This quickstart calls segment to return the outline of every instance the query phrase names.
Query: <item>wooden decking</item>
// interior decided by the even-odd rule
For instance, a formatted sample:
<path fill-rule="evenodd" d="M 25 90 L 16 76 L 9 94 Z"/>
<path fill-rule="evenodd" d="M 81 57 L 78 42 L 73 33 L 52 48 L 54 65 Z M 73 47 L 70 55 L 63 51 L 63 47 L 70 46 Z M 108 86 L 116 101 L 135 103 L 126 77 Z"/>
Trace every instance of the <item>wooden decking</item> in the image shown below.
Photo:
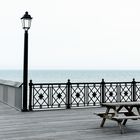
<path fill-rule="evenodd" d="M 96 108 L 82 109 L 60 110 L 49 111 L 31 112 L 20 112 L 4 104 L 0 103 L 0 140 L 113 140 L 132 140 L 139 139 L 140 129 L 140 120 L 135 121 L 131 120 L 128 122 L 124 134 L 120 134 L 120 131 L 116 123 L 111 121 L 107 121 L 104 128 L 100 128 L 99 125 L 100 127 L 101 118 L 95 115 L 92 114 L 95 112 L 101 111 L 105 108 Z"/>

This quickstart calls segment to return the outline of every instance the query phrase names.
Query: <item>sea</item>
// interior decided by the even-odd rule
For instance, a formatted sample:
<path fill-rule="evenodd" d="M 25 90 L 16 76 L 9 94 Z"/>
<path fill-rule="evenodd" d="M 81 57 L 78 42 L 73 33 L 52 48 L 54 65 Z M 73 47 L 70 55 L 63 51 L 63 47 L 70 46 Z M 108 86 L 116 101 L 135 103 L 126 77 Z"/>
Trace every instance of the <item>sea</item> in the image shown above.
<path fill-rule="evenodd" d="M 131 82 L 135 77 L 135 81 L 140 82 L 140 70 L 29 70 L 28 75 L 28 80 L 32 80 L 33 82 L 42 83 L 66 83 L 69 78 L 71 82 L 101 82 L 102 78 L 103 80 L 104 78 L 105 82 Z M 0 70 L 0 79 L 4 80 L 8 80 L 12 81 L 21 82 L 23 81 L 23 71 L 21 70 Z"/>

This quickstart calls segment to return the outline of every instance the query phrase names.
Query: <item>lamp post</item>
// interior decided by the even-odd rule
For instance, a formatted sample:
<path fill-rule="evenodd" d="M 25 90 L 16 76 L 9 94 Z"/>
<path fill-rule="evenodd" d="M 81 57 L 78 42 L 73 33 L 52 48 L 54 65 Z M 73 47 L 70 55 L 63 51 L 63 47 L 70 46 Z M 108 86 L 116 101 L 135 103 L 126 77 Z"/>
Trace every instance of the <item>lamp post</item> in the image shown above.
<path fill-rule="evenodd" d="M 27 101 L 28 85 L 28 30 L 29 30 L 31 26 L 31 22 L 32 18 L 28 13 L 29 12 L 25 12 L 24 16 L 21 18 L 22 24 L 23 29 L 25 30 L 24 37 L 24 55 L 23 70 L 23 106 L 22 111 L 28 111 L 27 106 Z"/>

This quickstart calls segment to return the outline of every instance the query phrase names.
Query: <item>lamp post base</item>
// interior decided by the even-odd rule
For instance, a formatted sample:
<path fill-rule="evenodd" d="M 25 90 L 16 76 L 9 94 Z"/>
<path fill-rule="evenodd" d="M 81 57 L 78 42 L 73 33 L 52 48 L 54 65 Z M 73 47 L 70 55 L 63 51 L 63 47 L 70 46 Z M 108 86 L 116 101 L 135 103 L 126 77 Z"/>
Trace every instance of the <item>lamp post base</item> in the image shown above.
<path fill-rule="evenodd" d="M 20 110 L 23 112 L 29 112 L 29 110 L 25 108 L 24 110 L 24 108 Z"/>

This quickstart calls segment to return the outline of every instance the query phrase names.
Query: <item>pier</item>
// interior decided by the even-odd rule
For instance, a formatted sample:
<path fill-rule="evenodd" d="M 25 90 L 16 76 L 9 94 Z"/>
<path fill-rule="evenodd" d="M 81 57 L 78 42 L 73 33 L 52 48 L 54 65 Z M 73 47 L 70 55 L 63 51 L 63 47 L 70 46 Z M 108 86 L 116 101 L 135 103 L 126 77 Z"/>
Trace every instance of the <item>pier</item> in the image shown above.
<path fill-rule="evenodd" d="M 41 111 L 23 112 L 15 110 L 15 108 L 12 108 L 2 103 L 0 103 L 0 139 L 3 140 L 106 140 L 119 140 L 130 140 L 139 139 L 140 127 L 140 121 L 128 121 L 127 126 L 126 124 L 127 129 L 125 129 L 126 133 L 120 135 L 120 131 L 118 127 L 114 122 L 110 121 L 109 121 L 105 124 L 104 128 L 100 128 L 100 121 L 101 121 L 99 117 L 93 114 L 95 112 L 102 111 L 105 109 L 102 107 L 95 107 L 80 109 L 75 109 L 65 110 L 65 109 L 49 111 Z"/>

